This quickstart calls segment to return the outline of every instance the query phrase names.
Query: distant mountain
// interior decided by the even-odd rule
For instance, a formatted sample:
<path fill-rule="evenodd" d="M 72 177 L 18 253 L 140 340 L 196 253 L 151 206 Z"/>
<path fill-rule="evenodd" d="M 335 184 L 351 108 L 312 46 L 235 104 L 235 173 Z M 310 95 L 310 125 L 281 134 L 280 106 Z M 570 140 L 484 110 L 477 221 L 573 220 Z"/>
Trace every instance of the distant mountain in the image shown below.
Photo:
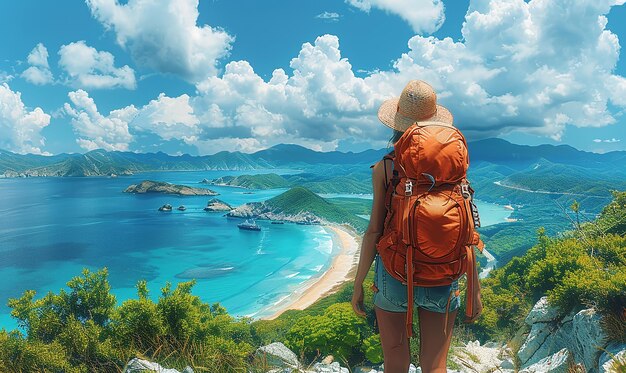
<path fill-rule="evenodd" d="M 328 152 L 319 152 L 294 144 L 279 144 L 270 148 L 250 154 L 258 159 L 261 159 L 278 166 L 291 165 L 299 163 L 306 164 L 316 164 L 320 163 L 329 164 L 360 164 L 374 162 L 380 159 L 387 151 L 386 149 L 372 150 L 366 150 L 358 153 L 334 151 Z"/>
<path fill-rule="evenodd" d="M 626 151 L 615 151 L 602 154 L 578 150 L 568 145 L 543 145 L 533 146 L 513 144 L 505 140 L 496 138 L 489 138 L 468 143 L 468 148 L 470 152 L 470 163 L 482 162 L 483 161 L 499 164 L 506 164 L 510 166 L 525 167 L 542 159 L 555 163 L 578 165 L 588 168 L 611 168 L 617 164 L 626 165 Z"/>
<path fill-rule="evenodd" d="M 223 176 L 207 182 L 208 184 L 219 185 L 233 186 L 256 189 L 270 189 L 303 186 L 316 193 L 345 193 L 366 194 L 371 193 L 371 184 L 369 180 L 370 169 L 362 165 L 359 172 L 346 172 L 340 175 L 328 175 L 308 172 L 290 175 L 278 175 L 274 173 L 264 174 L 230 176 Z"/>
<path fill-rule="evenodd" d="M 115 174 L 120 175 L 151 171 L 178 170 L 214 170 L 219 169 L 242 170 L 250 170 L 264 168 L 274 168 L 274 166 L 260 159 L 256 159 L 249 154 L 237 152 L 222 152 L 207 156 L 193 156 L 186 154 L 178 156 L 172 156 L 162 152 L 152 153 L 140 153 L 113 151 L 98 149 L 82 154 L 62 154 L 50 157 L 30 154 L 22 155 L 0 150 L 0 175 L 7 177 L 30 176 L 94 176 Z"/>
<path fill-rule="evenodd" d="M 0 174 L 6 177 L 29 176 L 85 176 L 135 173 L 159 170 L 244 170 L 280 168 L 289 168 L 322 169 L 326 175 L 342 176 L 350 172 L 350 165 L 370 165 L 381 159 L 390 149 L 367 150 L 358 153 L 333 151 L 329 152 L 318 152 L 295 144 L 280 144 L 251 154 L 225 151 L 206 156 L 193 156 L 186 154 L 178 156 L 172 156 L 162 152 L 152 153 L 141 153 L 95 150 L 82 154 L 61 154 L 50 157 L 30 154 L 22 155 L 0 150 Z M 512 171 L 520 171 L 543 159 L 550 162 L 607 170 L 626 163 L 626 151 L 599 154 L 581 151 L 566 145 L 555 146 L 551 145 L 530 146 L 513 144 L 501 139 L 486 139 L 468 143 L 471 165 L 478 165 L 484 163 L 502 165 Z"/>

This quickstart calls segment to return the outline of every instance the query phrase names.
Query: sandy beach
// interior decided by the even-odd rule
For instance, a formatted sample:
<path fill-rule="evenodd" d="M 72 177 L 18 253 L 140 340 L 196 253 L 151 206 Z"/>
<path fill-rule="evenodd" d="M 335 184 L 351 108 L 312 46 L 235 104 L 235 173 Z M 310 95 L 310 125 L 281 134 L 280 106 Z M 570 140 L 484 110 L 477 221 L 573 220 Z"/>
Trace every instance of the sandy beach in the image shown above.
<path fill-rule="evenodd" d="M 276 318 L 283 312 L 289 309 L 293 309 L 302 310 L 309 306 L 322 297 L 331 294 L 337 290 L 339 286 L 344 282 L 354 278 L 358 264 L 359 255 L 358 255 L 362 237 L 358 236 L 356 232 L 348 227 L 336 225 L 326 225 L 322 227 L 333 235 L 334 242 L 340 246 L 340 252 L 333 258 L 330 266 L 321 277 L 315 278 L 312 283 L 306 285 L 302 288 L 295 291 L 286 299 L 277 305 L 278 309 L 270 316 L 261 318 L 262 319 L 270 320 Z"/>

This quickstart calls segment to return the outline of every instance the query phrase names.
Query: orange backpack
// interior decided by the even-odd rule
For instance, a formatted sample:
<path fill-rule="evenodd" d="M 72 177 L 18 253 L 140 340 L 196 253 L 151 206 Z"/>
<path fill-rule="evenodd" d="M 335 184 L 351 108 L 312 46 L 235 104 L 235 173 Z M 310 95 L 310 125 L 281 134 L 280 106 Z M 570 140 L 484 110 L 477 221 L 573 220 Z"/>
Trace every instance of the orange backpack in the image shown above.
<path fill-rule="evenodd" d="M 383 158 L 393 160 L 393 176 L 387 189 L 385 201 L 387 210 L 383 233 L 376 246 L 383 264 L 389 274 L 407 286 L 408 304 L 406 328 L 408 336 L 412 337 L 413 299 L 413 286 L 438 286 L 449 285 L 467 272 L 466 311 L 466 322 L 474 321 L 481 312 L 480 289 L 473 246 L 477 246 L 481 252 L 484 246 L 475 228 L 480 226 L 477 209 L 472 200 L 473 192 L 466 175 L 469 164 L 466 140 L 460 131 L 451 125 L 438 122 L 419 122 L 409 127 L 394 145 L 394 151 Z M 446 326 L 447 322 L 451 294 L 446 311 Z"/>

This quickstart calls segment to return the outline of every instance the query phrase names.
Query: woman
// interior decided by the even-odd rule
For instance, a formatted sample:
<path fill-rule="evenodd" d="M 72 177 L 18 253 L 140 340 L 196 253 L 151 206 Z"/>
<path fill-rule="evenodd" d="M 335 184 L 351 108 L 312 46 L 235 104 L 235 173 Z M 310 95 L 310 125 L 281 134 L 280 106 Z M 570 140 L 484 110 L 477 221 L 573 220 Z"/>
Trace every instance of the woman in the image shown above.
<path fill-rule="evenodd" d="M 410 365 L 409 339 L 407 336 L 405 324 L 407 309 L 407 287 L 388 273 L 376 252 L 376 244 L 383 233 L 386 214 L 385 194 L 391 179 L 393 166 L 391 160 L 385 159 L 373 165 L 372 181 L 374 197 L 369 225 L 363 238 L 352 300 L 352 306 L 355 312 L 362 317 L 366 317 L 363 305 L 363 283 L 373 261 L 375 261 L 374 300 L 374 308 L 379 329 L 384 358 L 384 373 L 407 373 Z M 460 305 L 457 280 L 448 286 L 414 288 L 414 303 L 418 308 L 420 339 L 420 351 L 419 356 L 422 372 L 427 373 L 446 372 L 446 361 L 457 311 Z M 393 129 L 392 143 L 396 142 L 407 128 L 416 122 L 427 121 L 437 121 L 452 126 L 453 118 L 449 111 L 436 103 L 436 95 L 431 86 L 422 81 L 415 80 L 408 83 L 400 97 L 385 101 L 379 109 L 378 116 L 382 123 Z M 449 310 L 448 318 L 445 311 L 448 306 Z"/>

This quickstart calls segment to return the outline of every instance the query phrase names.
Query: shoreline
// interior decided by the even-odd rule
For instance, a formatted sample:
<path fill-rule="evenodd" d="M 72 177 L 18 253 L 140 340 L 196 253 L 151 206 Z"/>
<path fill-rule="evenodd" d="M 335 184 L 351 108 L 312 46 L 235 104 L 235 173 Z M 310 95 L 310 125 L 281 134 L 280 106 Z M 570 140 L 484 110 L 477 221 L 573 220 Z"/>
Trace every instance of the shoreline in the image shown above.
<path fill-rule="evenodd" d="M 321 276 L 313 279 L 314 281 L 296 290 L 286 297 L 279 301 L 279 303 L 285 303 L 269 308 L 275 312 L 268 316 L 257 318 L 260 320 L 272 320 L 276 318 L 286 311 L 291 309 L 302 310 L 308 307 L 320 299 L 337 291 L 340 285 L 354 277 L 358 264 L 361 242 L 362 238 L 351 228 L 335 224 L 321 226 L 332 234 L 333 243 L 338 245 L 340 250 L 333 258 L 329 267 Z"/>

